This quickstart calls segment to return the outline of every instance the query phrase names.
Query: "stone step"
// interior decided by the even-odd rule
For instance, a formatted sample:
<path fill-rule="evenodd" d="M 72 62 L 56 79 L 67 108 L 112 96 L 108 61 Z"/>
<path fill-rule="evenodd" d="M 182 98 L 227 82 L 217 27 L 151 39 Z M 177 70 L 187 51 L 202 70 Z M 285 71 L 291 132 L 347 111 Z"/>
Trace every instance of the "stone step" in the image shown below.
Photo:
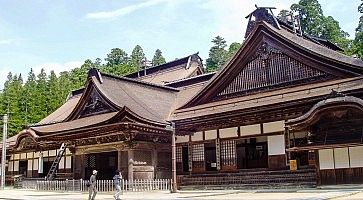
<path fill-rule="evenodd" d="M 268 178 L 261 179 L 257 178 L 249 179 L 224 179 L 204 180 L 206 179 L 196 180 L 191 180 L 193 179 L 183 181 L 182 184 L 185 185 L 197 183 L 203 184 L 216 183 L 227 183 L 225 184 L 232 183 L 249 183 L 256 182 L 267 183 L 271 182 L 272 183 L 277 182 L 275 183 L 281 182 L 285 182 L 290 183 L 307 181 L 311 182 L 315 182 L 317 178 L 313 177 L 309 177 L 311 178 L 278 178 L 274 179 Z"/>
<path fill-rule="evenodd" d="M 315 183 L 307 182 L 300 182 L 299 184 L 293 183 L 289 183 L 269 184 L 239 184 L 219 185 L 198 185 L 180 186 L 179 189 L 182 190 L 227 190 L 225 189 L 232 190 L 246 190 L 267 189 L 298 189 L 315 188 L 316 184 Z"/>
<path fill-rule="evenodd" d="M 289 170 L 271 171 L 264 170 L 258 171 L 252 171 L 241 173 L 232 174 L 232 173 L 227 174 L 223 173 L 210 175 L 209 173 L 206 177 L 204 174 L 198 176 L 194 175 L 191 177 L 186 176 L 182 177 L 179 177 L 179 183 L 182 187 L 186 186 L 186 187 L 190 186 L 195 187 L 216 186 L 224 188 L 229 187 L 246 187 L 246 185 L 253 187 L 261 186 L 270 188 L 271 187 L 283 187 L 287 186 L 300 187 L 301 184 L 305 187 L 316 187 L 316 174 L 314 169 L 308 169 L 304 170 L 291 171 Z"/>
<path fill-rule="evenodd" d="M 288 170 L 266 170 L 246 171 L 242 171 L 231 173 L 219 173 L 215 172 L 215 173 L 196 174 L 192 174 L 192 178 L 194 176 L 198 176 L 198 177 L 202 175 L 207 177 L 208 176 L 233 176 L 249 174 L 257 175 L 260 174 L 292 174 L 311 173 L 315 173 L 315 169 L 306 169 L 302 170 L 298 170 L 294 171 Z"/>

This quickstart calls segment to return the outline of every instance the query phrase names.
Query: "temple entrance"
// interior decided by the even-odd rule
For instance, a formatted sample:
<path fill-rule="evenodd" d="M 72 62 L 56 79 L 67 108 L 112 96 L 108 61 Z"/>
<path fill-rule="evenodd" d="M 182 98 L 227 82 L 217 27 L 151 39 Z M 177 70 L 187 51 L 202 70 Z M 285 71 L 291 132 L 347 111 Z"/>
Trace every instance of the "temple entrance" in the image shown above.
<path fill-rule="evenodd" d="M 292 160 L 296 160 L 298 169 L 304 169 L 309 168 L 309 156 L 308 158 L 309 151 L 301 151 L 297 152 L 292 152 L 291 154 L 291 158 Z"/>
<path fill-rule="evenodd" d="M 102 180 L 111 180 L 114 175 L 116 170 L 117 170 L 118 156 L 118 152 L 116 151 L 112 151 L 114 152 L 108 152 L 91 154 L 87 154 L 85 157 L 85 179 L 88 179 L 92 174 L 93 169 L 98 171 L 97 178 L 97 179 Z"/>
<path fill-rule="evenodd" d="M 183 146 L 182 149 L 182 158 L 183 168 L 183 172 L 189 172 L 189 165 L 188 150 L 188 146 Z"/>
<path fill-rule="evenodd" d="M 251 138 L 249 139 L 244 139 L 240 141 L 237 142 L 237 168 L 240 169 L 263 168 L 267 168 L 268 166 L 268 161 L 267 142 L 257 142 L 256 138 Z"/>
<path fill-rule="evenodd" d="M 206 171 L 217 171 L 216 154 L 216 148 L 215 143 L 205 143 L 205 161 Z"/>
<path fill-rule="evenodd" d="M 28 164 L 27 160 L 22 160 L 20 161 L 19 162 L 19 174 L 23 174 L 26 178 L 27 174 L 27 168 Z"/>
<path fill-rule="evenodd" d="M 48 157 L 48 160 L 44 160 L 43 163 L 43 174 L 41 174 L 45 177 L 48 173 L 51 167 L 53 161 L 50 161 Z"/>

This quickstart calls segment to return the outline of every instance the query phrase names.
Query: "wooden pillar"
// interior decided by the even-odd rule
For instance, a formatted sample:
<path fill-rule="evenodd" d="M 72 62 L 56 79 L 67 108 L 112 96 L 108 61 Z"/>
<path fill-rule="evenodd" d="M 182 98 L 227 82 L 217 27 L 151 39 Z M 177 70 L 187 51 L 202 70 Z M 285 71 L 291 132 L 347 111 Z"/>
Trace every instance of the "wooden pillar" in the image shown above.
<path fill-rule="evenodd" d="M 131 150 L 128 150 L 128 178 L 129 182 L 131 180 L 133 180 L 133 171 L 134 157 L 134 153 L 133 149 L 129 149 Z"/>
<path fill-rule="evenodd" d="M 157 151 L 156 147 L 157 148 L 156 144 L 152 151 L 152 165 L 154 168 L 154 178 L 158 179 L 156 178 L 158 178 L 157 175 L 157 164 L 158 162 Z"/>
<path fill-rule="evenodd" d="M 176 173 L 176 140 L 175 127 L 175 123 L 172 122 L 171 124 L 172 128 L 172 191 L 174 194 L 177 190 Z"/>
<path fill-rule="evenodd" d="M 90 177 L 85 177 L 85 155 L 83 154 L 80 155 L 74 155 L 73 158 L 74 169 L 73 170 L 73 177 L 76 179 L 86 179 Z"/>
<path fill-rule="evenodd" d="M 117 162 L 118 164 L 117 165 L 117 169 L 120 170 L 121 170 L 122 166 L 121 167 L 122 163 L 121 165 L 122 161 L 121 163 L 122 156 L 122 152 L 119 148 L 117 152 L 118 152 Z"/>

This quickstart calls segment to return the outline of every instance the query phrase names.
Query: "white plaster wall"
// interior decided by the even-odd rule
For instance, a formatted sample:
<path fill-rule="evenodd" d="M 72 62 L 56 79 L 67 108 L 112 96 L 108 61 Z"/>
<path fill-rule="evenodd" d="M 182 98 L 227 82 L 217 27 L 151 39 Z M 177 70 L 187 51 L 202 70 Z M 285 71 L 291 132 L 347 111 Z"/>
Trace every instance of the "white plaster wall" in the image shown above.
<path fill-rule="evenodd" d="M 335 148 L 334 151 L 334 157 L 335 167 L 336 169 L 343 168 L 349 168 L 349 161 L 348 148 Z"/>
<path fill-rule="evenodd" d="M 209 131 L 205 131 L 205 138 L 206 140 L 217 139 L 217 130 L 207 130 Z"/>
<path fill-rule="evenodd" d="M 319 162 L 320 168 L 321 170 L 326 169 L 334 169 L 334 164 L 333 149 L 322 149 L 318 151 L 319 153 Z"/>
<path fill-rule="evenodd" d="M 56 156 L 56 150 L 50 150 L 49 153 L 49 157 L 54 156 Z"/>
<path fill-rule="evenodd" d="M 58 168 L 59 169 L 64 169 L 64 157 L 62 157 L 59 163 Z"/>
<path fill-rule="evenodd" d="M 9 161 L 8 166 L 8 171 L 12 172 L 13 170 L 13 162 L 11 161 Z"/>
<path fill-rule="evenodd" d="M 203 133 L 201 132 L 197 132 L 193 134 L 191 138 L 193 142 L 194 141 L 202 141 L 203 139 Z"/>
<path fill-rule="evenodd" d="M 19 171 L 19 161 L 14 161 L 14 166 L 13 171 Z"/>
<path fill-rule="evenodd" d="M 285 124 L 284 121 L 276 121 L 274 122 L 264 123 L 263 126 L 263 132 L 265 133 L 282 132 L 286 129 L 284 128 Z"/>
<path fill-rule="evenodd" d="M 67 156 L 66 159 L 66 168 L 69 169 L 71 168 L 72 161 L 72 157 L 71 156 Z"/>
<path fill-rule="evenodd" d="M 39 165 L 38 161 L 39 163 L 38 159 L 34 159 L 33 163 L 34 161 L 33 170 L 38 170 L 38 163 Z"/>
<path fill-rule="evenodd" d="M 66 148 L 65 155 L 71 155 L 71 153 L 69 149 L 70 148 Z"/>
<path fill-rule="evenodd" d="M 267 137 L 268 143 L 268 155 L 278 155 L 285 154 L 285 142 L 284 135 L 276 135 L 274 136 L 269 136 Z"/>
<path fill-rule="evenodd" d="M 38 160 L 38 173 L 43 173 L 43 159 L 41 156 Z"/>
<path fill-rule="evenodd" d="M 220 129 L 219 132 L 220 138 L 225 138 L 238 137 L 238 127 L 234 127 L 230 128 Z"/>
<path fill-rule="evenodd" d="M 33 152 L 29 152 L 31 153 L 27 153 L 27 159 L 33 158 Z"/>
<path fill-rule="evenodd" d="M 241 131 L 241 136 L 253 135 L 257 134 L 261 134 L 261 129 L 260 124 L 256 124 L 252 125 L 242 126 L 240 127 Z"/>
<path fill-rule="evenodd" d="M 349 147 L 350 162 L 350 166 L 353 168 L 358 167 L 363 167 L 363 146 L 359 146 L 355 147 Z"/>
<path fill-rule="evenodd" d="M 33 160 L 28 160 L 28 163 L 27 170 L 32 170 L 33 166 L 32 167 L 33 163 Z"/>
<path fill-rule="evenodd" d="M 184 135 L 186 136 L 176 136 L 176 143 L 182 143 L 189 142 L 189 135 Z"/>

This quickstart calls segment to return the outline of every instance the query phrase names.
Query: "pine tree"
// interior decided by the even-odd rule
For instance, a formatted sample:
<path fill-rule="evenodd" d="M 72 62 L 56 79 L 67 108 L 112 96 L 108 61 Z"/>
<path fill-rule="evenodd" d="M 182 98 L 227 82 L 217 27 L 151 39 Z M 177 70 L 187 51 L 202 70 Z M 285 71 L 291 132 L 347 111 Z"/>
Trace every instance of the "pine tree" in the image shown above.
<path fill-rule="evenodd" d="M 131 57 L 131 66 L 136 68 L 137 70 L 141 70 L 145 60 L 146 60 L 146 58 L 142 48 L 140 45 L 136 45 L 132 52 Z"/>
<path fill-rule="evenodd" d="M 226 42 L 223 37 L 217 36 L 212 41 L 213 45 L 214 44 L 209 51 L 209 57 L 206 61 L 207 68 L 206 68 L 208 72 L 215 71 L 217 70 L 226 62 L 228 53 L 225 49 L 226 45 L 227 46 Z"/>
<path fill-rule="evenodd" d="M 152 60 L 152 66 L 155 66 L 160 65 L 166 63 L 165 59 L 162 55 L 162 51 L 159 49 L 158 48 L 155 52 L 154 56 Z"/>

